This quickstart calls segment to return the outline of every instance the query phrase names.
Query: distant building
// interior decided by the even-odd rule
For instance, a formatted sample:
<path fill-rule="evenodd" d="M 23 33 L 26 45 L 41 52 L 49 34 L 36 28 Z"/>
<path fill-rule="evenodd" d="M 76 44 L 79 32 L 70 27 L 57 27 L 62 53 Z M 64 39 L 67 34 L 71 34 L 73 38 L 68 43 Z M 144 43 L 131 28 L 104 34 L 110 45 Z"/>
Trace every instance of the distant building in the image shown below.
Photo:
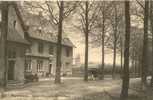
<path fill-rule="evenodd" d="M 74 65 L 80 65 L 81 64 L 81 60 L 80 55 L 79 53 L 74 59 Z"/>
<path fill-rule="evenodd" d="M 20 15 L 19 9 L 18 9 L 16 4 L 10 4 L 8 10 L 9 8 L 8 15 L 8 26 L 7 45 L 7 65 L 8 63 L 7 80 L 10 81 L 15 81 L 24 82 L 24 72 L 25 56 L 25 49 L 28 48 L 28 47 L 30 43 L 26 40 L 25 35 L 25 29 L 23 21 Z M 4 70 L 5 70 L 4 66 L 0 66 L 0 83 L 3 84 L 2 82 L 5 82 L 3 81 L 4 77 Z"/>
<path fill-rule="evenodd" d="M 55 75 L 56 65 L 56 59 L 57 35 L 57 31 L 54 25 L 51 24 L 48 19 L 47 19 L 43 16 L 42 12 L 40 12 L 37 14 L 32 14 L 28 12 L 24 11 L 23 11 L 22 15 L 25 23 L 29 26 L 27 38 L 28 39 L 31 45 L 30 46 L 26 51 L 26 57 L 25 68 L 25 72 L 30 72 L 34 74 L 38 74 L 39 77 L 45 77 L 49 75 Z M 70 39 L 64 34 L 61 35 L 63 35 L 62 44 L 62 57 L 61 62 L 62 60 L 62 65 L 61 70 L 62 74 L 66 75 L 68 74 L 72 74 L 73 53 L 73 48 L 74 46 Z"/>
<path fill-rule="evenodd" d="M 25 78 L 25 73 L 30 72 L 30 73 L 39 74 L 37 75 L 41 77 L 45 77 L 48 75 L 55 75 L 56 65 L 56 53 L 57 37 L 54 31 L 52 34 L 49 30 L 43 31 L 40 26 L 40 28 L 33 25 L 29 24 L 29 29 L 25 24 L 27 21 L 24 20 L 23 14 L 16 3 L 12 3 L 9 5 L 8 20 L 8 34 L 7 38 L 8 42 L 7 49 L 7 56 L 8 70 L 7 77 L 8 81 L 11 81 L 24 82 Z M 62 66 L 61 70 L 62 74 L 72 74 L 72 66 L 73 48 L 74 46 L 70 39 L 64 35 L 62 41 Z M 0 66 L 0 84 L 3 84 L 4 74 L 5 69 L 4 66 Z"/>
<path fill-rule="evenodd" d="M 50 33 L 44 33 L 40 30 L 38 29 L 33 32 L 30 32 L 29 30 L 29 34 L 28 38 L 31 44 L 29 48 L 26 51 L 26 59 L 25 68 L 25 72 L 31 72 L 35 74 L 37 74 L 41 77 L 45 77 L 47 75 L 52 74 L 50 75 L 55 75 L 56 65 L 56 50 L 57 40 L 56 36 L 54 36 Z M 72 72 L 72 65 L 73 49 L 74 45 L 72 43 L 68 38 L 64 38 L 62 41 L 62 66 L 61 70 L 62 74 L 71 74 Z"/>

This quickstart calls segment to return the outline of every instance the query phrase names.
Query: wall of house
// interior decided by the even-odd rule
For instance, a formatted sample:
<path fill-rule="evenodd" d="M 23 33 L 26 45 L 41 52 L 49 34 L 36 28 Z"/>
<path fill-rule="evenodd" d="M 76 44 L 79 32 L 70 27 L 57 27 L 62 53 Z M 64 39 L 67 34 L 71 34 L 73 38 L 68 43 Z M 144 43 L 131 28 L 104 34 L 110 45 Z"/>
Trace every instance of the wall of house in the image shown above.
<path fill-rule="evenodd" d="M 2 85 L 4 81 L 3 82 L 4 78 L 4 66 L 0 66 L 0 85 Z M 5 60 L 3 59 L 5 58 L 0 57 L 0 64 L 1 62 L 1 61 Z M 0 50 L 0 52 L 1 52 L 1 51 Z"/>
<path fill-rule="evenodd" d="M 33 73 L 37 73 L 37 70 L 36 71 L 37 67 L 37 60 L 39 59 L 43 60 L 43 65 L 44 73 L 50 72 L 49 71 L 49 64 L 52 64 L 52 69 L 51 71 L 53 75 L 55 75 L 56 67 L 56 45 L 52 43 L 44 41 L 37 40 L 35 39 L 31 39 L 31 54 L 29 55 L 34 55 L 36 56 L 32 57 L 32 69 Z M 69 48 L 70 50 L 69 49 L 70 53 L 70 56 L 68 57 L 66 57 L 66 46 L 63 46 L 62 49 L 62 67 L 61 69 L 62 73 L 66 73 L 71 74 L 72 72 L 72 58 L 73 54 L 72 50 L 73 51 L 71 47 Z M 39 53 L 38 50 L 38 45 L 41 41 L 43 44 L 43 53 Z M 53 55 L 51 57 L 49 54 L 49 49 L 50 45 L 52 45 L 54 49 Z M 39 74 L 41 75 L 43 73 L 38 73 Z"/>
<path fill-rule="evenodd" d="M 24 80 L 24 71 L 25 57 L 24 52 L 25 54 L 25 49 L 26 47 L 21 44 L 20 44 L 9 42 L 8 45 L 8 50 L 9 50 L 13 49 L 16 53 L 16 55 L 15 59 L 13 59 L 15 62 L 14 71 L 14 80 L 20 81 L 23 82 Z M 13 60 L 10 58 L 8 58 L 8 62 L 11 60 Z"/>
<path fill-rule="evenodd" d="M 4 80 L 4 66 L 0 65 L 0 85 L 3 85 L 3 80 Z M 1 53 L 2 53 L 0 48 L 0 64 L 2 64 L 2 62 L 4 62 L 4 59 Z M 1 42 L 1 39 L 0 39 L 0 46 L 2 46 L 3 47 L 1 43 L 3 42 Z M 1 28 L 0 28 L 0 38 L 1 38 Z M 1 12 L 0 12 L 0 16 L 1 16 Z M 0 18 L 1 18 L 1 17 Z M 0 20 L 1 21 L 1 20 Z M 0 47 L 1 48 L 1 47 Z"/>
<path fill-rule="evenodd" d="M 24 81 L 24 72 L 25 56 L 24 51 L 26 47 L 22 44 L 19 45 L 18 43 L 10 42 L 8 42 L 8 50 L 11 49 L 15 48 L 16 53 L 15 66 L 14 75 L 14 79 L 20 81 Z M 13 5 L 9 5 L 8 18 L 8 24 L 9 28 L 16 30 L 24 39 L 24 33 L 20 24 L 20 22 L 17 16 L 14 7 L 13 9 Z M 4 75 L 4 66 L 0 66 L 0 85 L 1 83 L 2 81 L 3 83 Z M 16 22 L 15 28 L 13 24 L 14 23 L 15 20 Z M 0 61 L 2 61 L 1 58 L 0 56 Z"/>
<path fill-rule="evenodd" d="M 62 73 L 67 74 L 72 74 L 72 70 L 73 56 L 73 51 L 72 47 L 68 47 L 64 46 L 62 48 L 62 68 L 61 69 Z M 66 55 L 66 48 L 70 49 L 69 50 L 69 54 L 70 53 L 68 57 Z M 68 64 L 68 65 L 67 66 L 67 64 Z"/>
<path fill-rule="evenodd" d="M 8 23 L 9 27 L 15 29 L 16 29 L 19 34 L 24 38 L 24 33 L 19 20 L 16 14 L 16 12 L 13 6 L 14 5 L 11 5 L 9 6 L 8 17 L 9 15 L 8 19 Z M 14 27 L 14 21 L 16 21 L 16 23 L 15 28 Z"/>

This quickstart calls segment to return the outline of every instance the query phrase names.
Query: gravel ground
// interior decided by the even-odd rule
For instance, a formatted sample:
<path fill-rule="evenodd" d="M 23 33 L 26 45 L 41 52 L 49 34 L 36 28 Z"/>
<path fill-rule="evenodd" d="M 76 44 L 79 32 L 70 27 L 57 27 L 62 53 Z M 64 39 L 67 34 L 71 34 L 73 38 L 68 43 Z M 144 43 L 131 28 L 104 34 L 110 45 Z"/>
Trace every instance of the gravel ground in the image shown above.
<path fill-rule="evenodd" d="M 0 98 L 0 100 L 119 100 L 119 98 L 121 87 L 121 80 L 114 80 L 110 79 L 100 80 L 85 82 L 82 79 L 78 78 L 64 78 L 62 84 L 56 85 L 54 84 L 53 80 L 47 79 L 41 80 L 40 82 L 27 84 L 26 86 L 22 88 L 10 89 L 9 90 L 4 92 L 3 94 L 3 98 Z M 132 88 L 135 87 L 136 87 L 138 82 L 140 82 L 140 79 L 131 79 L 130 83 L 131 89 L 129 89 L 129 93 L 130 99 L 128 100 L 147 100 L 146 97 L 145 95 L 141 95 L 144 93 L 139 94 L 141 93 L 137 91 L 137 89 Z M 149 100 L 153 100 L 151 97 Z"/>

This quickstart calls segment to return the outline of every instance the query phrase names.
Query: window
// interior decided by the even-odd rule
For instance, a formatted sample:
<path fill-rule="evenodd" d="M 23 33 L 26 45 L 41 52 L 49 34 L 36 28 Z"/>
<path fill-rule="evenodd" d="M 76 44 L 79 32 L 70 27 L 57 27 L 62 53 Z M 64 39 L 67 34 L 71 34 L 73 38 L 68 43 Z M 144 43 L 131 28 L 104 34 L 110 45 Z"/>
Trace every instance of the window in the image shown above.
<path fill-rule="evenodd" d="M 65 63 L 66 67 L 67 67 L 71 64 L 68 62 Z"/>
<path fill-rule="evenodd" d="M 70 49 L 68 48 L 66 48 L 66 56 L 69 57 L 70 55 Z"/>
<path fill-rule="evenodd" d="M 11 48 L 8 52 L 8 58 L 16 58 L 16 52 L 14 48 L 12 50 Z"/>
<path fill-rule="evenodd" d="M 41 60 L 37 60 L 37 72 L 39 72 L 43 71 L 43 61 Z"/>
<path fill-rule="evenodd" d="M 41 33 L 43 31 L 40 29 L 38 29 L 38 32 Z"/>
<path fill-rule="evenodd" d="M 38 51 L 39 53 L 43 53 L 43 43 L 41 42 L 39 42 L 38 47 Z"/>
<path fill-rule="evenodd" d="M 29 49 L 26 49 L 26 53 L 31 53 L 31 48 L 27 48 Z"/>
<path fill-rule="evenodd" d="M 27 72 L 31 72 L 32 71 L 31 60 L 30 58 L 30 60 L 26 60 L 25 63 L 25 71 Z"/>
<path fill-rule="evenodd" d="M 55 47 L 51 46 L 49 48 L 49 54 L 52 55 L 54 54 L 54 48 Z"/>
<path fill-rule="evenodd" d="M 16 20 L 14 20 L 13 22 L 13 26 L 15 29 L 16 25 Z"/>

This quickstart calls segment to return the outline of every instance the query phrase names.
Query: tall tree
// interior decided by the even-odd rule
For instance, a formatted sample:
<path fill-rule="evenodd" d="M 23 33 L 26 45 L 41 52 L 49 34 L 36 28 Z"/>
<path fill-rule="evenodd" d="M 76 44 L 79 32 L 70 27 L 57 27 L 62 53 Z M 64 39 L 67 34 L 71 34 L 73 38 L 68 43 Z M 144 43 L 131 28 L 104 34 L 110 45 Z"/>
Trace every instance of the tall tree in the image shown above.
<path fill-rule="evenodd" d="M 100 6 L 101 14 L 100 12 L 101 19 L 99 20 L 101 20 L 100 24 L 101 28 L 101 35 L 100 33 L 101 37 L 102 49 L 101 48 L 102 52 L 101 50 L 102 57 L 100 73 L 101 74 L 99 78 L 102 79 L 104 79 L 104 71 L 105 61 L 104 63 L 105 59 L 105 38 L 106 34 L 105 34 L 107 31 L 106 22 L 109 15 L 108 11 L 109 12 L 108 10 L 111 10 L 108 8 L 110 8 L 112 3 L 107 1 L 101 1 Z"/>
<path fill-rule="evenodd" d="M 84 33 L 85 37 L 85 57 L 84 72 L 84 81 L 88 81 L 88 56 L 89 40 L 89 35 L 92 35 L 90 34 L 95 32 L 93 32 L 95 25 L 95 24 L 97 20 L 96 20 L 98 16 L 99 10 L 98 6 L 97 5 L 98 2 L 87 1 L 85 2 L 81 2 L 80 5 L 78 12 L 80 15 L 79 21 L 81 22 L 81 25 L 76 27 L 78 28 Z"/>
<path fill-rule="evenodd" d="M 40 2 L 36 2 L 30 1 L 32 2 L 27 1 L 29 2 L 26 1 L 24 6 L 24 10 L 29 11 L 29 7 L 30 9 L 30 11 L 33 10 L 32 12 L 41 11 L 43 12 L 41 13 L 45 13 L 46 16 L 44 16 L 49 18 L 49 19 L 51 29 L 54 28 L 52 29 L 58 30 L 57 39 L 57 47 L 56 64 L 56 68 L 55 79 L 55 83 L 61 83 L 61 59 L 62 51 L 61 53 L 62 45 L 62 41 L 63 27 L 63 23 L 64 19 L 68 18 L 74 11 L 79 3 L 80 2 L 69 2 L 59 1 L 55 2 L 49 1 Z M 43 27 L 43 25 L 39 25 L 42 27 Z M 59 11 L 59 12 L 56 11 L 60 10 Z M 44 17 L 43 15 L 42 17 Z"/>
<path fill-rule="evenodd" d="M 146 84 L 147 71 L 148 67 L 148 62 L 146 61 L 148 61 L 147 57 L 148 43 L 147 44 L 148 38 L 148 19 L 149 15 L 148 17 L 149 11 L 149 1 L 145 1 L 144 16 L 144 34 L 143 38 L 144 36 L 143 41 L 143 46 L 142 61 L 141 73 L 142 75 L 142 85 L 145 86 Z"/>
<path fill-rule="evenodd" d="M 150 84 L 153 88 L 153 1 L 150 1 L 150 23 L 151 27 L 152 39 L 152 70 L 151 73 L 152 71 L 151 76 L 151 80 Z"/>
<path fill-rule="evenodd" d="M 5 82 L 1 84 L 5 87 L 6 87 L 7 83 L 7 40 L 8 26 L 8 2 L 4 1 L 2 2 L 1 3 L 1 7 L 2 17 L 1 30 L 0 45 L 0 63 L 1 67 L 4 67 L 0 69 L 3 71 L 1 72 L 4 72 L 2 76 L 4 80 L 2 81 Z"/>
<path fill-rule="evenodd" d="M 62 45 L 62 35 L 63 21 L 63 17 L 64 7 L 64 3 L 65 2 L 61 1 L 59 3 L 59 19 L 58 28 L 58 32 L 57 41 L 58 39 L 57 44 L 57 51 L 56 55 L 57 53 L 56 62 L 56 70 L 55 79 L 55 83 L 61 83 L 61 75 L 60 77 L 61 73 L 61 59 Z"/>
<path fill-rule="evenodd" d="M 86 8 L 85 13 L 85 69 L 84 80 L 87 81 L 88 81 L 88 30 L 89 32 L 88 25 L 89 27 L 88 19 L 88 15 L 89 7 L 88 9 L 89 5 L 89 3 L 87 0 L 85 3 L 85 10 Z"/>
<path fill-rule="evenodd" d="M 125 35 L 122 33 L 124 33 L 122 28 L 124 27 L 123 20 L 121 19 L 123 19 L 122 15 L 123 17 L 123 12 L 122 7 L 123 9 L 122 3 L 123 2 L 120 1 L 116 2 L 112 5 L 114 5 L 113 8 L 114 6 L 112 18 L 110 18 L 111 20 L 111 24 L 113 33 L 112 37 L 113 37 L 112 41 L 113 39 L 112 43 L 113 41 L 113 63 L 112 74 L 112 78 L 116 77 L 115 76 L 116 62 L 116 56 L 117 50 L 120 46 L 121 48 L 121 40 L 118 39 L 122 39 L 122 35 Z M 117 9 L 120 8 L 122 9 Z"/>
<path fill-rule="evenodd" d="M 121 65 L 120 70 L 120 75 L 122 79 L 122 73 L 123 75 L 122 71 L 123 67 L 123 40 L 121 36 L 120 38 L 120 56 L 121 54 L 120 59 L 120 67 Z"/>
<path fill-rule="evenodd" d="M 1 53 L 0 51 L 1 55 L 0 53 L 1 57 L 0 55 L 1 59 L 1 65 L 3 66 L 4 72 L 4 81 L 3 86 L 6 87 L 7 83 L 7 40 L 8 26 L 8 2 L 2 2 L 1 6 L 2 8 L 1 7 L 2 11 L 2 17 L 1 32 L 1 43 L 0 41 L 1 45 Z"/>
<path fill-rule="evenodd" d="M 112 74 L 112 78 L 114 78 L 115 69 L 116 65 L 116 53 L 117 39 L 117 30 L 118 26 L 117 28 L 118 23 L 117 25 L 118 21 L 118 20 L 117 16 L 118 18 L 117 13 L 117 5 L 115 5 L 114 10 L 115 16 L 114 20 L 115 18 L 115 22 L 114 33 L 114 47 L 113 52 L 114 50 L 113 57 L 113 65 Z"/>
<path fill-rule="evenodd" d="M 129 81 L 129 51 L 130 37 L 130 13 L 129 9 L 130 11 L 130 6 L 129 1 L 124 1 L 125 3 L 125 38 L 124 53 L 124 64 L 123 75 L 122 88 L 120 98 L 120 100 L 127 100 L 128 96 Z"/>

